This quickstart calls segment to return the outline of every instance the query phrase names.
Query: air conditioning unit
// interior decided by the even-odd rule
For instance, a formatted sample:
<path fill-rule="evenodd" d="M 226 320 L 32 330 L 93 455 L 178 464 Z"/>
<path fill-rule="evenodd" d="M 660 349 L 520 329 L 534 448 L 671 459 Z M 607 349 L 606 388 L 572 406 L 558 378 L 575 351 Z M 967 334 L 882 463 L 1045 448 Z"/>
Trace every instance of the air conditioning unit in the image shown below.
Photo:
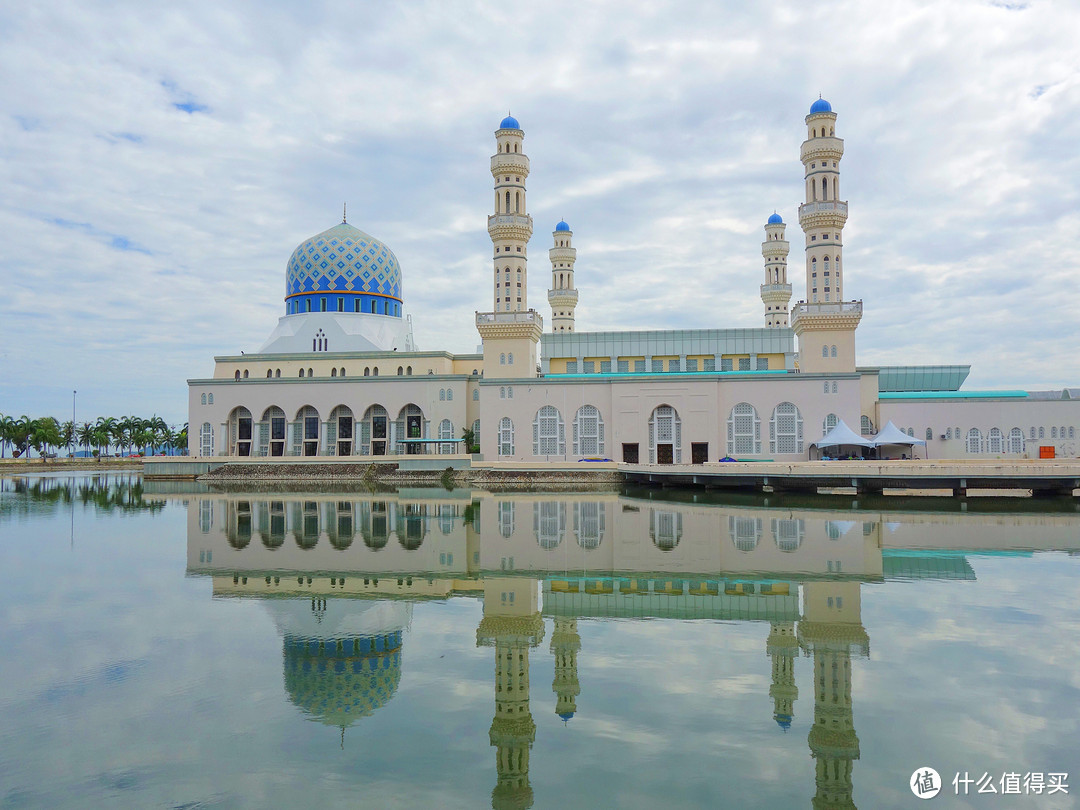
<path fill-rule="evenodd" d="M 941 434 L 939 437 L 940 440 L 945 440 L 946 438 L 945 434 Z"/>

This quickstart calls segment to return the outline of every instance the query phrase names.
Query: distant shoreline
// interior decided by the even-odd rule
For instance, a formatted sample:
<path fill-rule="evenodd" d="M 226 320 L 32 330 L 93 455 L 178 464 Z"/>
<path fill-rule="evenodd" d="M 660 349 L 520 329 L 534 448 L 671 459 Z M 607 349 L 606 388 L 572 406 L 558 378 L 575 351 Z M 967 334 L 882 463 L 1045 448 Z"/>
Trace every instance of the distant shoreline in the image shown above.
<path fill-rule="evenodd" d="M 128 470 L 141 472 L 143 468 L 143 458 L 121 458 L 110 457 L 99 460 L 92 458 L 58 458 L 45 460 L 40 458 L 20 459 L 0 458 L 0 476 L 9 476 L 27 473 L 38 473 L 45 472 L 54 473 Z"/>

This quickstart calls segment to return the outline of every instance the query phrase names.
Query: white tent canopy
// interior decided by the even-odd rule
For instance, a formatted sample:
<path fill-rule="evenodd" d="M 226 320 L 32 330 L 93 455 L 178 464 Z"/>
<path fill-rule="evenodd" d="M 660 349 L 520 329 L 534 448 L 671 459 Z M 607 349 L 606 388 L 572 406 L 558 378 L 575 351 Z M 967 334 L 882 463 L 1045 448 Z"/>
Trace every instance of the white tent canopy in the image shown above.
<path fill-rule="evenodd" d="M 911 446 L 920 445 L 925 446 L 927 442 L 907 435 L 893 424 L 890 420 L 881 431 L 875 436 L 871 440 L 873 447 L 879 447 L 885 445 L 898 445 Z"/>
<path fill-rule="evenodd" d="M 870 447 L 874 446 L 871 441 L 855 433 L 845 424 L 843 420 L 839 420 L 835 427 L 831 430 L 821 439 L 814 443 L 819 448 L 842 446 L 851 446 Z"/>

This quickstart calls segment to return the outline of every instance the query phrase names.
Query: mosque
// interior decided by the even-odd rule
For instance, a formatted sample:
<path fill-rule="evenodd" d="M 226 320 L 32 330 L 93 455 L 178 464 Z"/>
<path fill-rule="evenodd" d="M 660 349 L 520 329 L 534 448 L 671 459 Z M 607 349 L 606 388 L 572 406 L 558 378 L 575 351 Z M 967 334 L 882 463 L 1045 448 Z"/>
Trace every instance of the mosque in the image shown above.
<path fill-rule="evenodd" d="M 663 331 L 578 331 L 573 232 L 564 220 L 554 225 L 550 250 L 550 331 L 529 301 L 527 259 L 534 221 L 527 211 L 526 183 L 531 167 L 524 150 L 524 131 L 515 117 L 504 117 L 495 133 L 496 149 L 489 166 L 494 182 L 494 210 L 486 222 L 493 247 L 492 307 L 474 315 L 483 350 L 473 355 L 418 349 L 405 305 L 402 268 L 389 246 L 344 221 L 300 243 L 286 264 L 285 314 L 258 352 L 216 357 L 213 378 L 189 380 L 190 456 L 366 456 L 468 452 L 461 434 L 469 429 L 484 459 L 510 462 L 606 458 L 633 463 L 689 464 L 730 457 L 804 461 L 820 439 L 841 421 L 868 437 L 892 421 L 931 458 L 1080 456 L 1078 391 L 964 391 L 969 366 L 858 366 L 855 337 L 864 302 L 844 298 L 843 229 L 849 213 L 839 185 L 844 142 L 836 133 L 837 114 L 825 99 L 816 100 L 805 117 L 806 135 L 799 154 L 804 167 L 804 199 L 798 214 L 805 245 L 805 297 L 791 305 L 786 224 L 778 213 L 767 218 L 762 245 L 764 326 L 757 328 L 710 328 Z"/>

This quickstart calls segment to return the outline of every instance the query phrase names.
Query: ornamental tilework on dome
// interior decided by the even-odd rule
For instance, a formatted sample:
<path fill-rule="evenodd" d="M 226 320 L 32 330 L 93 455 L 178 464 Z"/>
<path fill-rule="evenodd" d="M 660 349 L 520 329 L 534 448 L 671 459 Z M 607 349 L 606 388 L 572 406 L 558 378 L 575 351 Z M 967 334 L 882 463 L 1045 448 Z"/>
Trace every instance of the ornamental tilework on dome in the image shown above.
<path fill-rule="evenodd" d="M 375 293 L 401 300 L 401 270 L 397 258 L 385 244 L 347 223 L 340 223 L 334 227 L 302 242 L 294 251 L 287 265 L 287 279 L 286 296 L 320 292 Z"/>
<path fill-rule="evenodd" d="M 402 633 L 398 631 L 380 636 L 322 640 L 286 637 L 284 647 L 285 686 L 291 701 L 312 718 L 329 725 L 346 726 L 358 718 L 370 715 L 395 695 L 400 681 Z"/>

